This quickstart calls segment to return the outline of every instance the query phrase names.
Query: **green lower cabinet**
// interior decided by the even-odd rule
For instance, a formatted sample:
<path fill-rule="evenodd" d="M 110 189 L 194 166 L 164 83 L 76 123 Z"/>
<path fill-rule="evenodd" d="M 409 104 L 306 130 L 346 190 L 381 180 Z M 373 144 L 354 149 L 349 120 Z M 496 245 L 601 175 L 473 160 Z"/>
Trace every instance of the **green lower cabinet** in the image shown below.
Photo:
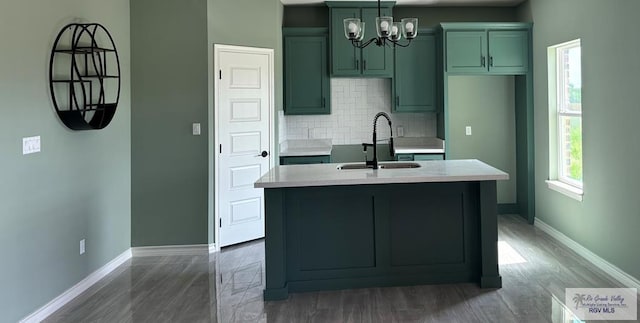
<path fill-rule="evenodd" d="M 331 159 L 330 155 L 319 155 L 315 156 L 296 156 L 280 157 L 280 165 L 286 165 L 307 164 L 315 164 L 330 163 Z"/>
<path fill-rule="evenodd" d="M 444 160 L 444 154 L 414 154 L 414 161 L 418 161 L 435 160 Z"/>
<path fill-rule="evenodd" d="M 328 67 L 328 55 L 327 32 L 326 28 L 287 28 L 283 30 L 284 36 L 284 114 L 292 115 L 330 114 L 330 87 Z"/>
<path fill-rule="evenodd" d="M 434 112 L 436 109 L 436 78 L 437 74 L 436 63 L 436 38 L 433 30 L 420 30 L 417 37 L 411 43 L 408 47 L 396 47 L 394 59 L 394 83 L 393 87 L 394 91 L 395 99 L 393 106 L 393 112 Z"/>
<path fill-rule="evenodd" d="M 417 161 L 436 160 L 444 160 L 444 154 L 396 154 L 396 160 L 399 161 Z"/>

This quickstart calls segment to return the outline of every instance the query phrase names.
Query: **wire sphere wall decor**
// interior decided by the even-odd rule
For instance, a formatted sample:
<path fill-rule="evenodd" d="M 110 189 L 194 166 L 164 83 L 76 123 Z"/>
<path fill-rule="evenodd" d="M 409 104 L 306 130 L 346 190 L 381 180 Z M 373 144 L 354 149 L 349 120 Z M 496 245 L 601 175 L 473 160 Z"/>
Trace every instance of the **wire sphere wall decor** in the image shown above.
<path fill-rule="evenodd" d="M 60 119 L 69 128 L 75 130 L 91 130 L 102 129 L 108 125 L 114 117 L 120 96 L 120 62 L 114 41 L 110 34 L 102 25 L 95 23 L 73 23 L 64 26 L 57 36 L 51 52 L 49 70 L 49 84 L 53 104 Z"/>

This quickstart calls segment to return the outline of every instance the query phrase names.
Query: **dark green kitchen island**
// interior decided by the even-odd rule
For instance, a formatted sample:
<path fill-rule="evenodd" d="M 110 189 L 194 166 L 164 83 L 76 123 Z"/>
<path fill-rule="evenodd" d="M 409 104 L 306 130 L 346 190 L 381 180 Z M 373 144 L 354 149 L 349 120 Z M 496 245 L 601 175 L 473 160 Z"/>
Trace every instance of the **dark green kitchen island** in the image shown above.
<path fill-rule="evenodd" d="M 496 181 L 508 179 L 508 174 L 476 160 L 417 161 L 420 167 L 403 169 L 363 169 L 339 170 L 337 164 L 277 166 L 256 182 L 255 186 L 264 188 L 266 233 L 265 244 L 266 278 L 265 300 L 286 299 L 291 292 L 386 286 L 450 283 L 477 282 L 484 288 L 500 288 L 501 284 L 497 260 L 497 214 Z"/>

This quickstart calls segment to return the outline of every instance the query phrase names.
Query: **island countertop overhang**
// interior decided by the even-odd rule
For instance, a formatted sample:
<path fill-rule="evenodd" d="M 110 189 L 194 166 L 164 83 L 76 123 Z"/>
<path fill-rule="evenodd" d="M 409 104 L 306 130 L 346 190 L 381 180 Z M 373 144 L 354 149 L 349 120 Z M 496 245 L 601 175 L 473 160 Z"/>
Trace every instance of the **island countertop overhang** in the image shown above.
<path fill-rule="evenodd" d="M 416 162 L 421 167 L 402 169 L 361 169 L 341 170 L 337 169 L 340 164 L 324 164 L 276 166 L 255 182 L 254 187 L 259 188 L 277 188 L 350 185 L 392 184 L 407 183 L 453 182 L 509 180 L 508 174 L 479 160 L 470 159 L 468 160 L 446 160 L 420 161 Z"/>

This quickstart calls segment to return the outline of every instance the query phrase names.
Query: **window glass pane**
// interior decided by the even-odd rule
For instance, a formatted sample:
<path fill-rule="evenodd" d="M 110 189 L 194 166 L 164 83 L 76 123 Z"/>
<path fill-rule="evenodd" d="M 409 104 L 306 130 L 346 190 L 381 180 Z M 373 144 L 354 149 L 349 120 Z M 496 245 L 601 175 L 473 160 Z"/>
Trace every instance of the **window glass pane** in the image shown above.
<path fill-rule="evenodd" d="M 559 118 L 559 141 L 558 143 L 560 147 L 559 151 L 560 155 L 559 157 L 560 161 L 559 169 L 561 180 L 564 179 L 569 181 L 582 182 L 582 141 L 581 116 L 567 116 L 561 115 Z"/>
<path fill-rule="evenodd" d="M 558 97 L 560 102 L 558 108 L 560 112 L 577 113 L 581 113 L 581 51 L 579 46 L 573 45 L 574 46 L 561 48 L 558 49 L 559 87 Z"/>

